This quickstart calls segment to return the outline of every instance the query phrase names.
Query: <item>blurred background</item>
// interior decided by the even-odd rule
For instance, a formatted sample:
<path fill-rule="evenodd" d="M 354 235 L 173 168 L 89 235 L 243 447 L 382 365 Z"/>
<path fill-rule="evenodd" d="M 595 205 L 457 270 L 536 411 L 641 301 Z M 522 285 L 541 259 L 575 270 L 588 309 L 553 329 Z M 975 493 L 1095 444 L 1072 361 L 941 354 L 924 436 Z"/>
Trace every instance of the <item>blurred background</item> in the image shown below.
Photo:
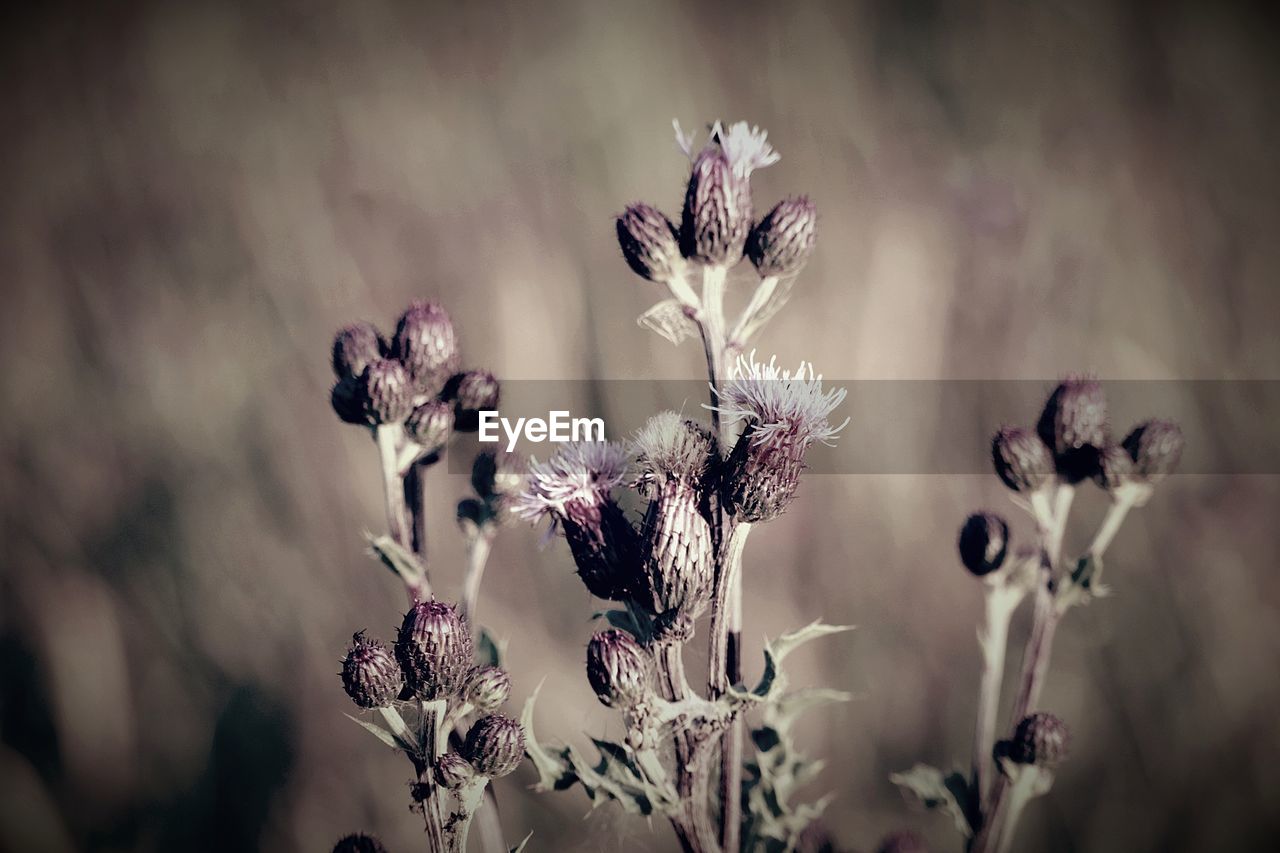
<path fill-rule="evenodd" d="M 411 297 L 439 298 L 455 316 L 467 361 L 509 379 L 696 379 L 704 367 L 698 346 L 672 347 L 634 322 L 662 294 L 630 275 L 617 252 L 611 216 L 640 198 L 677 212 L 687 168 L 669 125 L 744 118 L 767 128 L 783 159 L 753 180 L 759 210 L 788 193 L 809 192 L 821 212 L 817 253 L 760 346 L 790 362 L 807 357 L 832 379 L 1052 379 L 1082 369 L 1110 379 L 1280 379 L 1278 28 L 1269 4 L 1114 2 L 609 3 L 245 2 L 33 4 L 3 11 L 0 243 L 3 469 L 0 479 L 0 849 L 325 851 L 342 833 L 374 830 L 393 851 L 422 849 L 420 822 L 408 812 L 407 764 L 353 725 L 335 672 L 354 629 L 389 635 L 404 605 L 396 580 L 366 557 L 363 534 L 384 524 L 375 451 L 368 437 L 330 414 L 328 353 L 333 330 L 354 318 L 390 325 Z M 1262 850 L 1280 838 L 1279 483 L 1274 475 L 1197 473 L 1173 477 L 1121 533 L 1107 560 L 1115 597 L 1072 614 L 1060 632 L 1045 703 L 1072 726 L 1076 748 L 1049 797 L 1029 807 L 1019 840 L 1026 851 Z M 981 593 L 954 556 L 955 530 L 978 507 L 1006 511 L 1024 542 L 1033 533 L 993 475 L 811 476 L 791 513 L 755 534 L 746 559 L 748 672 L 764 638 L 819 617 L 859 628 L 798 653 L 796 680 L 853 690 L 855 702 L 814 714 L 804 742 L 830 763 L 813 793 L 836 792 L 827 820 L 843 847 L 867 850 L 890 829 L 916 828 L 939 850 L 959 849 L 946 818 L 913 809 L 886 778 L 917 761 L 966 764 L 975 702 Z M 622 728 L 593 698 L 580 669 L 593 608 L 560 541 L 538 550 L 539 531 L 515 526 L 501 535 L 486 580 L 481 619 L 509 643 L 514 710 L 544 678 L 538 720 L 543 735 L 577 742 Z M 535 830 L 530 850 L 672 850 L 670 830 L 605 808 L 590 816 L 580 790 L 537 796 L 528 766 L 497 785 L 510 840 Z M 451 516 L 467 480 L 442 473 L 431 482 L 433 569 L 444 590 L 458 589 L 462 550 Z M 1243 404 L 1205 413 L 1195 432 L 1273 448 L 1275 425 Z M 948 441 L 948 412 L 894 424 L 906 453 Z M 1086 543 L 1106 499 L 1089 489 L 1069 541 Z M 981 431 L 1037 413 L 992 409 Z M 746 296 L 750 269 L 735 274 L 733 299 Z"/>

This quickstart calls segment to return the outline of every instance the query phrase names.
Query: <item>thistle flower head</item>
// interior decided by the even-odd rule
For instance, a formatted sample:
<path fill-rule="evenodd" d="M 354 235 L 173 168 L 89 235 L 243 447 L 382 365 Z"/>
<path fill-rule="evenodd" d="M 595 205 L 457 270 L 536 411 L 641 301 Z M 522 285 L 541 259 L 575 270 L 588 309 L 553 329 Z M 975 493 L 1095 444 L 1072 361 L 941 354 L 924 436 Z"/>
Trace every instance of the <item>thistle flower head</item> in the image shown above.
<path fill-rule="evenodd" d="M 434 769 L 434 777 L 438 784 L 449 790 L 456 790 L 460 788 L 473 778 L 475 774 L 475 770 L 468 761 L 456 752 L 446 752 L 437 759 Z"/>
<path fill-rule="evenodd" d="M 1060 719 L 1050 713 L 1036 712 L 1020 721 L 1011 740 L 1004 745 L 1004 755 L 1017 764 L 1029 764 L 1051 769 L 1067 757 L 1070 743 L 1069 730 Z"/>
<path fill-rule="evenodd" d="M 806 196 L 781 201 L 751 230 L 746 245 L 746 253 L 761 276 L 777 276 L 794 275 L 802 269 L 812 252 L 815 243 L 816 221 L 816 208 Z"/>
<path fill-rule="evenodd" d="M 332 853 L 387 853 L 386 848 L 379 839 L 373 836 L 361 833 L 355 833 L 344 837 L 337 842 L 333 848 Z"/>
<path fill-rule="evenodd" d="M 1051 394 L 1037 424 L 1037 431 L 1044 442 L 1054 453 L 1057 472 L 1069 482 L 1077 483 L 1092 476 L 1097 471 L 1099 453 L 1110 444 L 1110 431 L 1106 398 L 1100 382 L 1092 379 L 1072 378 L 1061 382 Z"/>
<path fill-rule="evenodd" d="M 419 698 L 433 700 L 457 695 L 463 687 L 473 659 L 473 643 L 470 629 L 465 618 L 453 606 L 433 599 L 416 603 L 405 615 L 397 639 L 395 652 L 409 686 Z"/>
<path fill-rule="evenodd" d="M 1132 479 L 1134 467 L 1134 463 L 1129 454 L 1124 448 L 1116 445 L 1110 445 L 1099 452 L 1097 469 L 1092 477 L 1099 487 L 1109 492 L 1113 492 L 1122 487 Z"/>
<path fill-rule="evenodd" d="M 491 410 L 497 408 L 500 398 L 500 382 L 491 372 L 484 370 L 473 370 L 458 375 L 449 381 L 445 394 L 454 401 L 456 411 L 455 428 L 462 432 L 475 432 L 478 428 L 480 410 Z"/>
<path fill-rule="evenodd" d="M 1135 474 L 1149 482 L 1156 483 L 1174 471 L 1179 463 L 1185 442 L 1181 429 L 1173 422 L 1162 420 L 1150 420 L 1136 426 L 1124 440 L 1123 446 L 1133 461 Z"/>
<path fill-rule="evenodd" d="M 359 376 L 372 361 L 383 358 L 386 354 L 386 345 L 377 329 L 371 323 L 359 322 L 345 326 L 336 333 L 332 348 L 332 364 L 335 375 L 340 379 Z"/>
<path fill-rule="evenodd" d="M 704 612 L 712 596 L 715 567 L 715 552 L 710 525 L 702 511 L 701 494 L 687 483 L 673 479 L 657 487 L 646 513 L 642 530 L 644 572 L 655 612 L 661 614 L 678 614 L 688 617 L 689 625 Z"/>
<path fill-rule="evenodd" d="M 648 204 L 638 203 L 629 206 L 617 217 L 616 226 L 618 241 L 626 262 L 637 275 L 654 282 L 665 283 L 677 275 L 684 262 L 680 251 L 677 229 L 662 212 Z"/>
<path fill-rule="evenodd" d="M 702 150 L 716 148 L 723 152 L 735 175 L 741 179 L 749 178 L 752 171 L 772 165 L 780 160 L 780 156 L 767 141 L 767 131 L 743 121 L 735 122 L 727 128 L 719 121 L 715 121 L 711 127 L 707 144 Z M 676 118 L 673 123 L 677 144 L 687 157 L 692 161 L 696 159 L 699 152 L 694 151 L 696 132 L 685 133 Z"/>
<path fill-rule="evenodd" d="M 523 729 L 519 722 L 502 714 L 493 714 L 477 721 L 468 732 L 461 754 L 479 774 L 492 778 L 496 778 L 508 775 L 518 767 L 524 757 L 525 739 Z"/>
<path fill-rule="evenodd" d="M 380 359 L 370 363 L 360 377 L 360 397 L 367 422 L 371 425 L 393 424 L 403 422 L 413 409 L 413 390 L 409 375 L 400 363 L 392 359 Z"/>
<path fill-rule="evenodd" d="M 344 659 L 342 670 L 340 674 L 344 689 L 356 705 L 365 709 L 388 707 L 397 697 L 404 683 L 402 672 L 391 652 L 381 640 L 367 638 L 362 631 L 353 636 L 352 644 Z"/>
<path fill-rule="evenodd" d="M 453 428 L 454 416 L 452 407 L 440 400 L 435 399 L 421 405 L 414 409 L 405 422 L 405 431 L 410 438 L 418 444 L 428 453 L 435 453 L 443 449 L 448 442 Z"/>
<path fill-rule="evenodd" d="M 693 489 L 707 476 L 716 442 L 710 431 L 693 421 L 682 418 L 674 412 L 666 411 L 650 418 L 642 428 L 637 431 L 632 441 L 638 470 L 637 487 L 646 495 L 653 487 L 675 480 Z"/>
<path fill-rule="evenodd" d="M 399 318 L 392 348 L 394 356 L 404 365 L 416 387 L 424 393 L 432 395 L 440 391 L 449 377 L 456 373 L 460 357 L 454 328 L 448 313 L 436 302 L 420 300 L 412 303 Z"/>
<path fill-rule="evenodd" d="M 639 701 L 649 690 L 652 673 L 652 662 L 647 652 L 629 633 L 614 628 L 594 635 L 588 645 L 586 665 L 589 682 L 601 703 L 609 707 L 627 708 Z"/>
<path fill-rule="evenodd" d="M 730 421 L 746 421 L 751 427 L 753 443 L 762 446 L 798 445 L 804 447 L 814 442 L 831 445 L 840 431 L 849 423 L 848 418 L 834 428 L 829 421 L 830 414 L 845 399 L 847 392 L 844 388 L 824 390 L 821 375 L 816 373 L 810 363 L 801 361 L 795 372 L 778 367 L 775 355 L 767 364 L 756 362 L 754 350 L 750 355 L 740 356 L 721 393 L 717 410 Z"/>
<path fill-rule="evenodd" d="M 1003 564 L 1009 549 L 1009 528 L 1005 520 L 996 514 L 984 512 L 971 515 L 962 527 L 959 535 L 958 546 L 962 562 L 973 575 L 981 577 L 998 570 Z"/>
<path fill-rule="evenodd" d="M 575 505 L 583 507 L 597 506 L 608 498 L 613 488 L 620 486 L 625 481 L 628 465 L 627 451 L 621 444 L 607 442 L 572 442 L 564 444 L 543 464 L 531 459 L 525 489 L 514 504 L 515 513 L 534 522 L 547 515 L 560 521 Z"/>
<path fill-rule="evenodd" d="M 1022 427 L 1003 427 L 992 440 L 992 459 L 997 474 L 1007 487 L 1018 492 L 1029 493 L 1037 490 L 1050 481 L 1056 471 L 1052 452 L 1036 432 Z"/>
<path fill-rule="evenodd" d="M 497 666 L 480 666 L 472 669 L 467 678 L 464 693 L 466 700 L 480 713 L 491 713 L 501 707 L 509 697 L 511 689 L 510 677 L 506 671 Z"/>

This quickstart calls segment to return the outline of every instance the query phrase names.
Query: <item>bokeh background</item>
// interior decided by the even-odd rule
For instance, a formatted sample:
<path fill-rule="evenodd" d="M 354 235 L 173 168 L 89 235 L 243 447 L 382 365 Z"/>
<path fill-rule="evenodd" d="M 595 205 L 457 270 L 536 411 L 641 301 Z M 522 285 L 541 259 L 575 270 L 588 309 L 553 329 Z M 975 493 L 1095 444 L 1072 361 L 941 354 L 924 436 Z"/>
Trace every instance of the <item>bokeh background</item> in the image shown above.
<path fill-rule="evenodd" d="M 688 165 L 674 147 L 669 123 L 745 118 L 768 128 L 784 159 L 754 180 L 761 208 L 789 192 L 810 192 L 821 212 L 819 245 L 790 306 L 766 331 L 761 346 L 842 379 L 1052 379 L 1074 369 L 1119 379 L 1280 379 L 1277 22 L 1268 4 L 1109 2 L 616 3 L 190 2 L 46 3 L 3 11 L 0 227 L 3 548 L 0 557 L 0 849 L 322 851 L 351 829 L 376 830 L 394 851 L 422 849 L 421 825 L 407 810 L 406 765 L 346 719 L 336 664 L 354 628 L 389 633 L 403 604 L 395 580 L 366 557 L 363 534 L 383 524 L 375 456 L 366 434 L 339 424 L 328 409 L 330 334 L 354 317 L 388 324 L 413 296 L 442 299 L 460 327 L 467 361 L 512 379 L 697 378 L 699 348 L 674 348 L 634 325 L 659 292 L 632 277 L 616 253 L 611 215 L 641 197 L 676 211 Z M 1116 597 L 1074 614 L 1061 631 L 1045 703 L 1071 724 L 1076 750 L 1050 795 L 1027 811 L 1021 849 L 1062 851 L 1257 850 L 1280 839 L 1280 595 L 1276 476 L 1175 476 L 1121 534 L 1108 560 Z M 967 511 L 986 505 L 1017 515 L 993 476 L 812 476 L 790 515 L 755 534 L 747 559 L 748 665 L 764 637 L 819 617 L 859 628 L 797 655 L 797 679 L 855 691 L 856 702 L 813 715 L 804 741 L 830 764 L 814 793 L 837 792 L 828 823 L 846 848 L 870 849 L 885 831 L 912 826 L 943 850 L 958 849 L 945 818 L 912 809 L 886 777 L 916 761 L 965 763 L 974 711 L 980 593 L 954 558 L 954 533 Z M 561 543 L 538 551 L 539 531 L 512 527 L 498 541 L 481 616 L 508 643 L 517 706 L 544 679 L 538 724 L 545 735 L 583 742 L 584 731 L 620 733 L 580 674 L 592 606 Z M 670 830 L 604 809 L 588 818 L 580 791 L 535 796 L 528 767 L 498 784 L 508 835 L 541 850 L 671 850 Z M 460 578 L 461 546 L 450 517 L 466 478 L 439 475 L 430 495 L 435 573 L 446 590 Z M 1275 426 L 1244 406 L 1206 414 L 1198 433 L 1273 447 Z M 948 414 L 896 424 L 906 448 L 948 441 Z M 1085 540 L 1105 501 L 1087 494 L 1072 542 Z M 992 411 L 990 426 L 1036 414 Z"/>

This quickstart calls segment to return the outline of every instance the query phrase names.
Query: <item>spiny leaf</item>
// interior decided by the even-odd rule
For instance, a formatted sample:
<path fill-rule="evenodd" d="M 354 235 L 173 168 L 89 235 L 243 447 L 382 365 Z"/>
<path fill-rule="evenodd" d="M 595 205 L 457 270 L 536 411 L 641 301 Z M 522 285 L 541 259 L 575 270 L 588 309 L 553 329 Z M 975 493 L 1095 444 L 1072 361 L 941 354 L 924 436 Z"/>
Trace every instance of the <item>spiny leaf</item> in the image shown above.
<path fill-rule="evenodd" d="M 683 306 L 679 300 L 672 298 L 656 303 L 636 320 L 640 326 L 650 329 L 672 343 L 677 345 L 687 338 L 694 337 L 698 334 L 698 327 L 687 315 Z"/>
<path fill-rule="evenodd" d="M 963 775 L 957 772 L 946 774 L 934 767 L 918 763 L 908 771 L 892 774 L 890 780 L 912 794 L 928 809 L 939 809 L 951 816 L 958 830 L 967 837 L 973 833 L 967 814 L 967 805 L 972 799 Z"/>
<path fill-rule="evenodd" d="M 386 745 L 394 749 L 403 750 L 412 754 L 416 753 L 416 748 L 413 744 L 400 740 L 391 732 L 373 723 L 360 719 L 349 714 L 344 714 L 349 718 L 374 735 Z"/>
<path fill-rule="evenodd" d="M 426 570 L 416 555 L 404 548 L 387 535 L 369 536 L 370 545 L 376 557 L 389 569 L 409 585 L 419 585 L 426 579 Z"/>
<path fill-rule="evenodd" d="M 510 849 L 510 853 L 523 853 L 528 843 L 532 836 L 533 832 L 531 830 L 516 846 Z"/>
<path fill-rule="evenodd" d="M 553 750 L 543 747 L 538 741 L 535 735 L 533 721 L 535 703 L 542 686 L 541 682 L 524 705 L 521 717 L 521 723 L 524 730 L 526 753 L 539 773 L 539 781 L 534 785 L 535 791 L 560 790 L 571 786 L 577 780 L 569 761 L 568 748 Z"/>

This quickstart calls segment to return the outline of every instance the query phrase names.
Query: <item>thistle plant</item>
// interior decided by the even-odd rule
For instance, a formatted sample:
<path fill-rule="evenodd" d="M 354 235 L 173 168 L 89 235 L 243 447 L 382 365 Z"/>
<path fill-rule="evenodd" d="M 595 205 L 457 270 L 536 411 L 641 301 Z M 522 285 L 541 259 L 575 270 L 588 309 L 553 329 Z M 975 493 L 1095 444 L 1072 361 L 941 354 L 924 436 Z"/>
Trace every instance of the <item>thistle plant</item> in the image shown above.
<path fill-rule="evenodd" d="M 589 757 L 573 746 L 543 746 L 533 735 L 534 700 L 525 705 L 526 746 L 546 791 L 580 784 L 595 806 L 612 800 L 635 814 L 666 816 L 686 851 L 808 850 L 826 801 L 796 803 L 796 793 L 822 766 L 798 753 L 792 730 L 798 714 L 819 704 L 849 697 L 826 689 L 789 690 L 781 664 L 792 650 L 809 640 L 847 629 L 815 623 L 766 643 L 763 673 L 753 686 L 744 686 L 740 659 L 744 552 L 752 526 L 776 520 L 792 504 L 812 444 L 833 442 L 843 425 L 831 422 L 845 391 L 824 388 L 822 378 L 805 361 L 792 371 L 757 359 L 749 343 L 788 300 L 795 279 L 814 249 L 815 208 L 804 196 L 785 200 L 755 219 L 750 174 L 779 160 L 763 131 L 741 122 L 727 127 L 717 122 L 701 148 L 675 124 L 677 142 L 692 164 L 678 225 L 649 203 L 630 204 L 616 220 L 622 257 L 634 272 L 667 292 L 638 322 L 674 344 L 696 337 L 702 343 L 709 381 L 708 424 L 669 411 L 655 415 L 629 441 L 564 445 L 545 462 L 531 462 L 526 490 L 516 502 L 516 513 L 534 522 L 547 522 L 563 535 L 586 589 L 612 605 L 598 615 L 610 626 L 594 634 L 587 646 L 586 675 L 600 702 L 622 714 L 627 734 L 621 743 L 594 738 L 597 755 Z M 684 652 L 704 626 L 710 672 L 704 689 L 696 690 L 685 675 Z M 755 286 L 730 324 L 724 307 L 730 272 L 748 260 Z M 746 739 L 748 714 L 757 721 Z"/>
<path fill-rule="evenodd" d="M 369 429 L 377 447 L 388 533 L 370 537 L 373 554 L 402 581 L 410 604 L 391 644 L 357 631 L 344 658 L 340 675 L 344 690 L 361 712 L 376 711 L 381 722 L 352 716 L 363 727 L 408 758 L 412 768 L 411 801 L 424 820 L 428 849 L 434 853 L 465 850 L 471 824 L 476 815 L 485 851 L 505 851 L 490 782 L 514 771 L 524 757 L 524 736 L 521 724 L 499 712 L 510 694 L 511 680 L 500 664 L 498 644 L 474 622 L 482 576 L 497 529 L 510 517 L 511 498 L 523 490 L 525 463 L 513 454 L 480 454 L 474 461 L 471 480 L 475 494 L 459 502 L 457 519 L 467 547 L 460 606 L 437 599 L 429 570 L 424 496 L 429 469 L 443 457 L 455 432 L 474 431 L 477 411 L 497 405 L 500 385 L 489 371 L 459 371 L 460 357 L 453 324 L 443 308 L 432 302 L 414 302 L 399 318 L 394 336 L 388 340 L 370 323 L 355 323 L 340 330 L 333 341 L 332 363 L 337 379 L 330 396 L 334 410 L 343 421 Z M 358 833 L 339 840 L 334 853 L 376 853 L 385 849 L 376 838 Z"/>
<path fill-rule="evenodd" d="M 1096 380 L 1072 378 L 1055 386 L 1034 428 L 1005 426 L 994 436 L 991 449 L 995 472 L 1012 494 L 1013 502 L 1032 517 L 1037 532 L 1033 548 L 1015 549 L 1010 540 L 1010 525 L 996 513 L 982 512 L 970 516 L 961 527 L 958 544 L 962 565 L 983 585 L 986 615 L 979 637 L 983 664 L 970 770 L 947 773 L 923 764 L 891 778 L 928 806 L 949 812 L 970 853 L 1002 853 L 1011 849 L 1019 818 L 1029 801 L 1049 793 L 1058 764 L 1067 757 L 1070 739 L 1066 723 L 1038 707 L 1048 672 L 1055 634 L 1067 612 L 1108 594 L 1101 581 L 1104 555 L 1131 509 L 1145 505 L 1161 481 L 1177 467 L 1183 445 L 1182 431 L 1170 421 L 1152 420 L 1136 425 L 1120 443 L 1113 441 L 1103 387 Z M 1087 549 L 1073 560 L 1062 553 L 1074 497 L 1085 482 L 1092 481 L 1110 497 L 1110 507 Z M 1033 610 L 1031 631 L 1024 650 L 1015 699 L 1000 740 L 999 707 L 1011 617 L 1028 597 Z"/>

